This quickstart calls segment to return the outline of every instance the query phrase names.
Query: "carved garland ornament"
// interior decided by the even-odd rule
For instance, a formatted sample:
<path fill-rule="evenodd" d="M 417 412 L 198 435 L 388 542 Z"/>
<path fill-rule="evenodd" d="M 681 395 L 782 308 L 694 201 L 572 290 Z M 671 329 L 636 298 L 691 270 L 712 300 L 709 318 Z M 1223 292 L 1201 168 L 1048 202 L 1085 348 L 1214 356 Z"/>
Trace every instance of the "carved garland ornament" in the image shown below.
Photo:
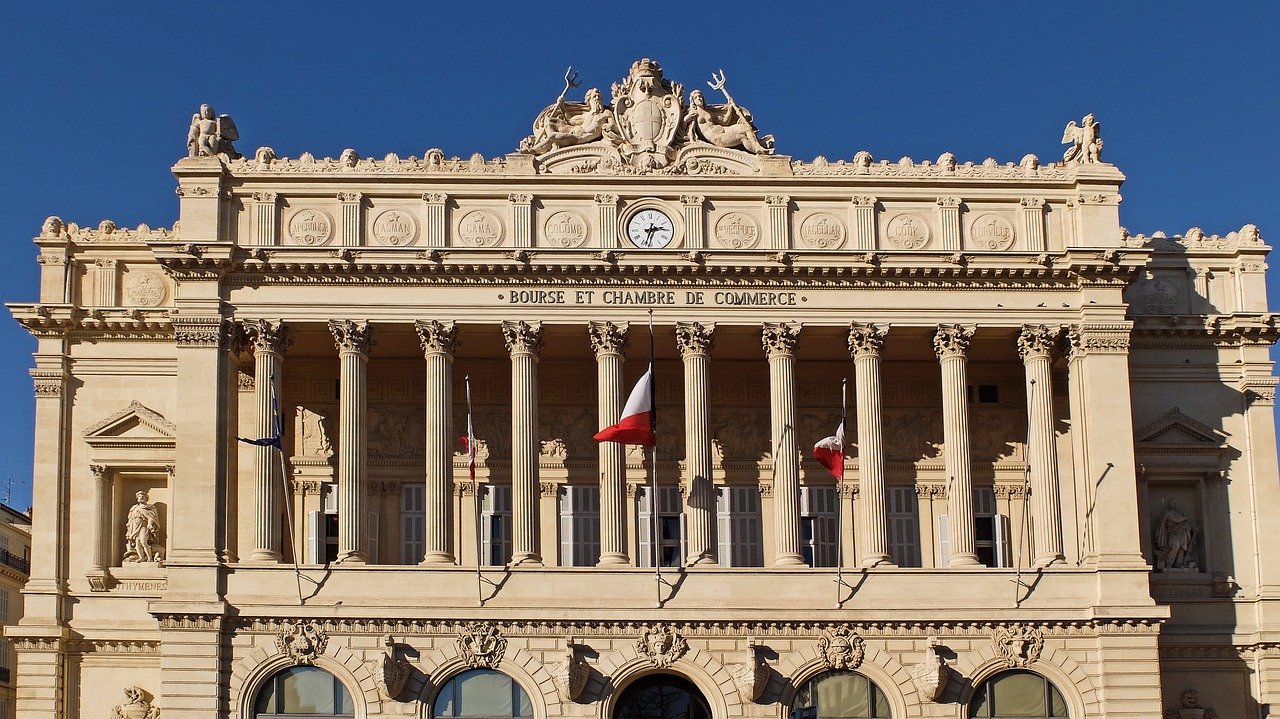
<path fill-rule="evenodd" d="M 459 628 L 458 633 L 457 646 L 461 657 L 466 665 L 471 668 L 485 668 L 496 669 L 503 659 L 507 645 L 507 640 L 497 625 L 491 622 L 469 622 Z"/>
<path fill-rule="evenodd" d="M 277 646 L 280 652 L 289 656 L 296 665 L 312 665 L 317 657 L 323 654 L 327 645 L 328 637 L 322 626 L 314 622 L 300 622 L 296 624 L 285 620 L 277 634 Z"/>
<path fill-rule="evenodd" d="M 856 669 L 862 662 L 865 652 L 865 644 L 862 638 L 848 625 L 841 625 L 831 629 L 824 629 L 819 642 L 819 654 L 826 667 L 830 669 L 845 670 Z"/>
<path fill-rule="evenodd" d="M 636 648 L 641 655 L 646 657 L 656 666 L 660 668 L 669 668 L 687 652 L 688 648 L 686 640 L 670 625 L 659 625 L 646 628 L 642 634 L 636 641 Z"/>
<path fill-rule="evenodd" d="M 1043 646 L 1043 633 L 1036 627 L 1019 624 L 1008 626 L 1002 626 L 996 629 L 993 638 L 994 645 L 999 654 L 1003 657 L 1009 667 L 1026 667 L 1036 661 L 1040 656 Z"/>

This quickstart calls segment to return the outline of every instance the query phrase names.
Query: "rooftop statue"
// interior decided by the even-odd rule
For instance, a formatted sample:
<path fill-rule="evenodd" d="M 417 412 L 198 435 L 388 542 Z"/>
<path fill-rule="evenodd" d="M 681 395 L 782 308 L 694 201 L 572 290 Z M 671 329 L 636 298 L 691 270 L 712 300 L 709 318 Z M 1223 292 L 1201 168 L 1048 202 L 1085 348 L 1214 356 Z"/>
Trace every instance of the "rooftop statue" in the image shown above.
<path fill-rule="evenodd" d="M 239 139 L 238 131 L 230 116 L 225 114 L 217 116 L 210 105 L 202 104 L 199 112 L 193 115 L 187 139 L 189 157 L 216 157 L 223 155 L 230 159 L 237 159 L 241 156 L 234 149 L 232 142 Z"/>
<path fill-rule="evenodd" d="M 708 84 L 712 89 L 720 90 L 725 96 L 728 105 L 718 106 L 708 106 L 701 91 L 695 89 L 690 96 L 690 108 L 683 120 L 689 124 L 690 137 L 697 137 L 719 147 L 744 149 L 758 154 L 773 154 L 774 139 L 772 135 L 759 137 L 750 112 L 736 104 L 725 87 L 726 77 L 722 69 L 718 78 L 714 73 Z"/>
<path fill-rule="evenodd" d="M 540 113 L 534 124 L 534 133 L 520 144 L 521 151 L 533 154 L 542 154 L 550 150 L 601 140 L 607 133 L 611 139 L 620 139 L 611 109 L 604 104 L 602 95 L 598 88 L 591 88 L 585 93 L 585 103 L 565 102 L 565 96 L 569 89 L 578 87 L 577 76 L 570 67 L 565 74 L 565 87 L 555 104 Z"/>
<path fill-rule="evenodd" d="M 1073 144 L 1064 154 L 1064 162 L 1081 164 L 1101 162 L 1100 158 L 1103 142 L 1100 136 L 1100 125 L 1094 120 L 1094 115 L 1090 113 L 1083 117 L 1080 127 L 1073 121 L 1069 122 L 1064 131 L 1062 142 Z"/>

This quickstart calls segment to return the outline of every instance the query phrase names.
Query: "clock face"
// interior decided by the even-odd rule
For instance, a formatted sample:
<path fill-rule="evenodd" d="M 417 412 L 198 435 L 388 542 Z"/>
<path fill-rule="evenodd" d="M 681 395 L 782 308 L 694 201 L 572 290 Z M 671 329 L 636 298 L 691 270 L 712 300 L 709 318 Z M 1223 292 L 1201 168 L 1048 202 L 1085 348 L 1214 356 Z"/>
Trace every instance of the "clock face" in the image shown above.
<path fill-rule="evenodd" d="M 642 209 L 630 217 L 626 225 L 627 236 L 634 245 L 641 248 L 664 248 L 673 241 L 675 229 L 672 220 L 662 211 L 655 209 Z"/>

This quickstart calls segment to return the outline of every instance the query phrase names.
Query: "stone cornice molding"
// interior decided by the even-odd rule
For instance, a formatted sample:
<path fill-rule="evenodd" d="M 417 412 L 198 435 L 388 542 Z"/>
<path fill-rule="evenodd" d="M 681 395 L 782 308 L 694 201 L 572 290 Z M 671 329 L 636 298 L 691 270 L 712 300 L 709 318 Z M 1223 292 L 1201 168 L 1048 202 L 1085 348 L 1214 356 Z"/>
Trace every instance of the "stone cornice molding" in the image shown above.
<path fill-rule="evenodd" d="M 1116 323 L 1088 323 L 1072 325 L 1068 328 L 1067 336 L 1070 358 L 1074 359 L 1091 354 L 1128 354 L 1133 323 L 1129 322 L 1118 322 Z"/>
<path fill-rule="evenodd" d="M 52 305 L 25 303 L 9 303 L 7 306 L 16 320 L 35 337 L 56 337 L 73 335 L 82 338 L 165 341 L 172 339 L 174 326 L 170 318 L 172 310 L 168 308 L 142 309 L 84 309 L 64 304 Z"/>
<path fill-rule="evenodd" d="M 629 326 L 627 322 L 591 321 L 588 325 L 591 346 L 594 354 L 598 357 L 605 355 L 623 355 L 629 343 Z"/>
<path fill-rule="evenodd" d="M 715 345 L 715 323 L 704 324 L 696 322 L 681 321 L 676 323 L 676 331 L 677 347 L 682 358 L 697 356 L 709 356 Z"/>

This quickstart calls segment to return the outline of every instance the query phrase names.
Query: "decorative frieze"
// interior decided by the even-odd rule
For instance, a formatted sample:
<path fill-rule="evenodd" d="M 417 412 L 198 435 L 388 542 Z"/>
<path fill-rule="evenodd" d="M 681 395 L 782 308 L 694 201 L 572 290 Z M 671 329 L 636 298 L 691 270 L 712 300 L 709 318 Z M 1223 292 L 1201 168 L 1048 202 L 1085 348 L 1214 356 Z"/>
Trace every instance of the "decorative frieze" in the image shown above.
<path fill-rule="evenodd" d="M 228 338 L 229 327 L 223 318 L 210 316 L 204 317 L 178 315 L 171 318 L 174 329 L 175 344 L 179 347 L 221 347 L 224 340 Z"/>

